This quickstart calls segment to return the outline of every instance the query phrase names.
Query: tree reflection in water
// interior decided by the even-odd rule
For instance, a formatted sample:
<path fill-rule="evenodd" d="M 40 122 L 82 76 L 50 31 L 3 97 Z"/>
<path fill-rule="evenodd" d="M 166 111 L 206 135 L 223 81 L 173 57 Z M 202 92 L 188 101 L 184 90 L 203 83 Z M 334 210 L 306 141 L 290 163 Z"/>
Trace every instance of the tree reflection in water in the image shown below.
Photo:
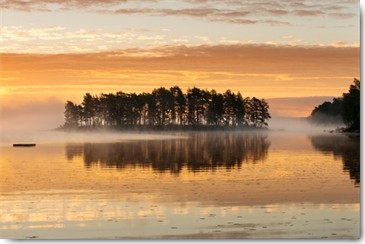
<path fill-rule="evenodd" d="M 189 134 L 189 139 L 149 140 L 130 141 L 115 143 L 86 143 L 82 145 L 74 145 L 70 144 L 66 145 L 66 155 L 69 160 L 72 160 L 74 156 L 83 156 L 84 162 L 86 167 L 90 167 L 93 165 L 99 165 L 103 167 L 122 169 L 126 167 L 152 167 L 153 170 L 161 172 L 169 171 L 173 173 L 179 173 L 184 166 L 191 171 L 210 170 L 214 171 L 218 168 L 223 168 L 230 169 L 235 167 L 240 168 L 243 163 L 256 163 L 266 159 L 270 143 L 266 134 L 260 133 L 210 132 L 198 132 Z"/>
<path fill-rule="evenodd" d="M 325 153 L 332 153 L 336 157 L 341 157 L 343 164 L 343 169 L 345 172 L 349 172 L 350 178 L 355 181 L 355 185 L 360 187 L 360 136 L 330 135 L 323 135 L 319 136 L 311 136 L 311 142 L 315 149 L 319 150 Z"/>

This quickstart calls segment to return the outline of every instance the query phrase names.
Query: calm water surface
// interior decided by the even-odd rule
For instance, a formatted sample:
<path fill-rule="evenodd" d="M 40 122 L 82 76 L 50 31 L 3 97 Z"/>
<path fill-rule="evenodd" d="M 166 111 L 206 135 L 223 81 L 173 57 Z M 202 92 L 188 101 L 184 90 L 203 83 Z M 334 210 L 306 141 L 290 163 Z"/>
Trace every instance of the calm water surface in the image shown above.
<path fill-rule="evenodd" d="M 259 133 L 237 132 L 197 132 L 195 133 L 134 134 L 119 133 L 102 139 L 94 135 L 84 135 L 82 141 L 74 140 L 73 136 L 64 136 L 63 140 L 42 140 L 33 148 L 13 148 L 9 142 L 1 144 L 0 173 L 0 233 L 2 238 L 195 238 L 335 238 L 355 239 L 360 237 L 360 138 L 341 135 L 274 132 Z"/>

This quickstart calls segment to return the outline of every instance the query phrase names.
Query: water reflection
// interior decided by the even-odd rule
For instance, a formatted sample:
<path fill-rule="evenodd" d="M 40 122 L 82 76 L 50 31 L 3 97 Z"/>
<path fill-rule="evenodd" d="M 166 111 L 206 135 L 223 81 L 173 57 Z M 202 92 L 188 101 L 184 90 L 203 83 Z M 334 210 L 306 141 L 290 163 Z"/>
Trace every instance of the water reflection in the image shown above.
<path fill-rule="evenodd" d="M 123 169 L 128 166 L 147 167 L 151 167 L 156 171 L 162 172 L 169 171 L 173 173 L 179 173 L 185 165 L 190 171 L 209 170 L 213 171 L 222 167 L 229 169 L 236 167 L 240 168 L 243 163 L 256 163 L 266 159 L 270 143 L 266 134 L 256 133 L 208 132 L 210 133 L 190 133 L 188 139 L 158 140 L 144 140 L 114 143 L 86 143 L 82 145 L 70 144 L 66 145 L 66 156 L 70 161 L 76 156 L 83 156 L 84 162 L 86 167 L 90 167 L 94 165 L 99 165 L 103 167 Z"/>
<path fill-rule="evenodd" d="M 343 164 L 343 169 L 345 172 L 349 172 L 350 178 L 355 181 L 355 186 L 360 186 L 360 137 L 356 136 L 330 135 L 322 135 L 318 136 L 311 136 L 311 143 L 316 149 L 328 154 L 332 154 L 336 157 L 341 157 Z"/>
<path fill-rule="evenodd" d="M 179 203 L 155 202 L 148 196 L 142 196 L 135 194 L 128 195 L 128 201 L 121 198 L 106 198 L 102 193 L 81 192 L 74 194 L 55 194 L 43 191 L 41 195 L 13 195 L 13 200 L 1 199 L 2 208 L 0 208 L 0 231 L 2 238 L 13 239 L 133 239 L 225 239 L 268 238 L 273 239 L 292 238 L 335 238 L 334 233 L 340 238 L 352 239 L 360 237 L 360 204 L 315 204 L 307 203 L 275 204 L 254 206 L 205 206 L 192 202 Z M 39 197 L 36 201 L 34 197 Z"/>

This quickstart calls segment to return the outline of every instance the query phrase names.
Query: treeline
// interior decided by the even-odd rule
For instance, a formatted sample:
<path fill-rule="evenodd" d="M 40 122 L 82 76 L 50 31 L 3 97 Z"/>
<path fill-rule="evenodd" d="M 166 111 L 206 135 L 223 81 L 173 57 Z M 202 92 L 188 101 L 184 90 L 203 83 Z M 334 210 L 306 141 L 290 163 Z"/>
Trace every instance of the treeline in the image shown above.
<path fill-rule="evenodd" d="M 99 96 L 94 96 L 89 93 L 85 93 L 82 104 L 76 104 L 71 101 L 67 101 L 65 105 L 65 121 L 64 128 L 92 127 L 104 126 L 121 128 L 124 127 L 144 126 L 149 127 L 159 127 L 163 128 L 168 126 L 179 127 L 199 128 L 207 126 L 224 127 L 243 127 L 247 126 L 258 127 L 266 127 L 270 118 L 268 103 L 263 99 L 244 97 L 238 92 L 237 94 L 229 90 L 223 93 L 219 93 L 214 90 L 209 91 L 197 88 L 188 89 L 185 94 L 177 85 L 168 89 L 162 87 L 155 89 L 150 93 L 126 93 L 122 92 L 112 93 L 103 93 Z"/>
<path fill-rule="evenodd" d="M 312 122 L 319 124 L 339 123 L 340 122 L 344 123 L 347 127 L 347 131 L 355 131 L 360 130 L 360 80 L 355 78 L 352 85 L 351 83 L 348 93 L 343 93 L 342 97 L 338 98 L 333 98 L 332 102 L 327 101 L 318 106 L 314 108 L 309 119 Z"/>
<path fill-rule="evenodd" d="M 343 124 L 342 111 L 343 103 L 343 99 L 341 98 L 333 98 L 332 102 L 328 101 L 326 101 L 319 105 L 315 107 L 311 113 L 311 118 L 310 116 L 311 121 L 317 124 L 332 124 L 336 125 L 339 124 Z"/>

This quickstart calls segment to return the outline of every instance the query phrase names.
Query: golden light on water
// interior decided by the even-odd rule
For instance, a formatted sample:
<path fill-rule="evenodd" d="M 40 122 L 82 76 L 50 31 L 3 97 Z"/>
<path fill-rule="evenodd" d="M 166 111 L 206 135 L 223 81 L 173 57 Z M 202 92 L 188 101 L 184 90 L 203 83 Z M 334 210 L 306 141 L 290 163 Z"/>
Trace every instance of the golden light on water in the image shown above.
<path fill-rule="evenodd" d="M 269 2 L 265 0 L 247 1 L 189 1 L 185 0 L 159 1 L 34 0 L 30 1 L 7 1 L 1 3 L 0 74 L 0 237 L 12 239 L 91 239 L 133 239 L 137 238 L 174 239 L 186 238 L 193 239 L 282 239 L 360 239 L 360 140 L 356 137 L 322 133 L 329 128 L 314 127 L 305 120 L 315 107 L 346 92 L 354 78 L 360 78 L 360 18 L 359 3 L 354 1 L 293 1 Z M 66 133 L 53 130 L 64 124 L 65 102 L 70 101 L 80 105 L 86 92 L 95 95 L 120 92 L 133 93 L 152 92 L 154 88 L 179 86 L 183 91 L 195 87 L 224 93 L 228 89 L 245 97 L 264 99 L 268 102 L 270 115 L 269 130 L 262 132 L 191 132 L 185 133 L 83 132 Z M 20 142 L 38 144 L 31 148 L 12 148 L 11 144 Z"/>

